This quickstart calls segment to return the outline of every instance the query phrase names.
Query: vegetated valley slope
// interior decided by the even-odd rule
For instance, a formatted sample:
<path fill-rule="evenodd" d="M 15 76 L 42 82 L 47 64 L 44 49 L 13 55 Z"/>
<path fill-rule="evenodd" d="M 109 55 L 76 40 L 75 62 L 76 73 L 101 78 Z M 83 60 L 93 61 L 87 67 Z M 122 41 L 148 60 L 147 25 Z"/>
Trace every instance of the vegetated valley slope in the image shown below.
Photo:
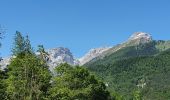
<path fill-rule="evenodd" d="M 113 92 L 117 92 L 127 99 L 128 100 L 133 98 L 131 97 L 137 93 L 145 100 L 166 100 L 170 99 L 170 76 L 170 45 L 170 41 L 164 41 L 160 40 L 158 41 L 152 40 L 151 36 L 149 34 L 145 33 L 137 32 L 139 33 L 134 33 L 129 39 L 127 42 L 123 43 L 112 48 L 104 52 L 99 56 L 84 64 L 90 71 L 96 74 L 102 80 L 108 85 L 108 89 Z"/>

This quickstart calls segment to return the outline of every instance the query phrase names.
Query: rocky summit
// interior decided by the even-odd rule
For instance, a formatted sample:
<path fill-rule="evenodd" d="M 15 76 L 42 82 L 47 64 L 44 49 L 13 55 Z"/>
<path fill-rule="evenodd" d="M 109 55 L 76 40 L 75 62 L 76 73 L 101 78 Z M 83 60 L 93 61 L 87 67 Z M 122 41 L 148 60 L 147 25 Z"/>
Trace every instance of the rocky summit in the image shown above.
<path fill-rule="evenodd" d="M 49 59 L 48 63 L 50 67 L 50 70 L 52 70 L 58 65 L 62 63 L 67 63 L 71 65 L 75 65 L 79 64 L 78 60 L 75 59 L 72 54 L 68 48 L 60 47 L 52 49 L 47 50 L 47 51 L 49 55 Z"/>
<path fill-rule="evenodd" d="M 136 43 L 146 43 L 152 41 L 152 36 L 150 34 L 143 32 L 135 32 L 133 35 L 132 34 L 128 40 L 129 41 L 136 41 Z"/>

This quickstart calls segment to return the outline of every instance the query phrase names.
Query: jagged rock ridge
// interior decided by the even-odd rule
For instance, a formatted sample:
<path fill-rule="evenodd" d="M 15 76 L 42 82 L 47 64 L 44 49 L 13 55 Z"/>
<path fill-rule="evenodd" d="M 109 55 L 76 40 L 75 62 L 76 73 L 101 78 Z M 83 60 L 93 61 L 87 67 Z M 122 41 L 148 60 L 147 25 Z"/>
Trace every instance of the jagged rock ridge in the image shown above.
<path fill-rule="evenodd" d="M 143 43 L 147 43 L 151 41 L 152 41 L 152 37 L 149 33 L 141 32 L 136 32 L 132 35 L 131 35 L 127 42 L 127 43 L 130 42 L 135 42 L 137 44 Z"/>
<path fill-rule="evenodd" d="M 50 67 L 50 70 L 52 70 L 58 65 L 62 63 L 67 63 L 71 65 L 77 65 L 79 62 L 74 58 L 72 54 L 68 48 L 60 47 L 58 48 L 56 48 L 47 50 L 47 51 L 49 55 L 49 59 L 48 63 Z"/>
<path fill-rule="evenodd" d="M 105 51 L 106 51 L 112 47 L 104 47 L 102 48 L 91 49 L 87 54 L 86 53 L 84 57 L 83 55 L 83 57 L 79 59 L 80 65 L 83 65 L 93 59 L 99 56 Z"/>

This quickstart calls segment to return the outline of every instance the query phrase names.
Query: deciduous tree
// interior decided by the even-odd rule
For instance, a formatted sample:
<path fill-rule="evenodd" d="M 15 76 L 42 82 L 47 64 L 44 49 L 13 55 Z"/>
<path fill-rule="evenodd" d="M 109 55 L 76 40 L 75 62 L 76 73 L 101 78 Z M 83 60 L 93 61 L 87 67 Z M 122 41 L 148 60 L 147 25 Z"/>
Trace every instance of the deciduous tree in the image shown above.
<path fill-rule="evenodd" d="M 56 77 L 54 77 L 52 85 L 52 87 L 49 92 L 50 94 L 50 99 L 55 100 L 108 100 L 110 99 L 110 95 L 108 91 L 107 92 L 106 87 L 104 83 L 100 82 L 92 75 L 87 70 L 83 68 L 78 66 L 74 67 L 71 66 L 67 64 L 61 64 L 60 66 L 56 67 Z"/>

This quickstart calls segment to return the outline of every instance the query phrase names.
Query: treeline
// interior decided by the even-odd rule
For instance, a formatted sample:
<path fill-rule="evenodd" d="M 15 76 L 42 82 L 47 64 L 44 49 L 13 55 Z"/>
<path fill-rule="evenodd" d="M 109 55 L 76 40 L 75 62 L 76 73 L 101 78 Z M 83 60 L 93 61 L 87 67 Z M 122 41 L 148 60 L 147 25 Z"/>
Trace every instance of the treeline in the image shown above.
<path fill-rule="evenodd" d="M 44 49 L 43 45 L 38 46 L 38 50 L 36 52 L 39 52 L 39 55 L 36 55 L 32 47 L 28 36 L 24 37 L 23 37 L 21 33 L 17 31 L 14 38 L 14 43 L 12 51 L 12 56 L 10 64 L 8 65 L 6 69 L 2 70 L 0 70 L 0 100 L 112 100 L 117 99 L 113 97 L 115 96 L 111 96 L 111 93 L 107 91 L 106 86 L 103 82 L 100 81 L 86 69 L 82 67 L 78 66 L 73 66 L 66 64 L 62 64 L 56 67 L 55 71 L 54 72 L 56 73 L 52 73 L 49 71 L 49 67 L 47 63 L 48 58 L 48 54 Z"/>

